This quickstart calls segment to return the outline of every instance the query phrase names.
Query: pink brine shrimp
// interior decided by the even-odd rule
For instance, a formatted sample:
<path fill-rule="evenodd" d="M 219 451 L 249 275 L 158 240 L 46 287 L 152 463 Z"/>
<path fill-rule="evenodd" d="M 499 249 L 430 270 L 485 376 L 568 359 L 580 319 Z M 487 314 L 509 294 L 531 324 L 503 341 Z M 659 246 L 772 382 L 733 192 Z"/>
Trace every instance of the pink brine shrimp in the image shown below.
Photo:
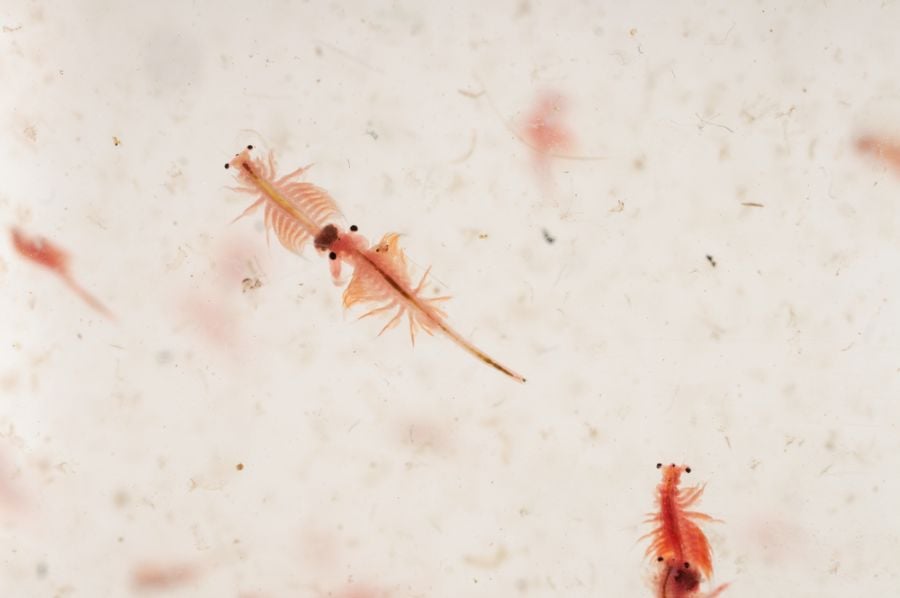
<path fill-rule="evenodd" d="M 415 333 L 420 329 L 429 334 L 440 331 L 479 360 L 520 382 L 526 381 L 523 377 L 497 362 L 465 339 L 446 323 L 446 314 L 438 305 L 450 297 L 423 297 L 422 293 L 430 268 L 414 286 L 410 277 L 406 257 L 398 242 L 399 235 L 390 232 L 372 247 L 354 225 L 345 231 L 333 222 L 341 214 L 327 191 L 299 179 L 309 166 L 299 168 L 281 177 L 276 176 L 276 166 L 272 153 L 265 159 L 251 155 L 251 145 L 224 166 L 234 170 L 241 185 L 238 189 L 256 197 L 256 201 L 241 214 L 240 218 L 262 207 L 267 231 L 272 229 L 285 249 L 299 254 L 310 240 L 319 253 L 328 256 L 333 279 L 339 280 L 343 263 L 353 268 L 352 278 L 343 295 L 343 305 L 348 308 L 358 304 L 374 303 L 378 305 L 360 317 L 393 312 L 392 316 L 379 334 L 395 326 L 406 316 L 411 340 L 415 343 Z"/>
<path fill-rule="evenodd" d="M 872 155 L 898 173 L 900 173 L 900 142 L 881 137 L 866 135 L 859 137 L 856 141 L 856 148 L 860 153 Z"/>
<path fill-rule="evenodd" d="M 61 279 L 69 288 L 93 309 L 108 318 L 114 319 L 112 313 L 96 298 L 84 289 L 72 276 L 69 269 L 69 263 L 70 259 L 68 253 L 48 240 L 41 237 L 29 237 L 17 228 L 11 228 L 11 237 L 13 246 L 20 255 L 32 262 L 48 269 Z"/>

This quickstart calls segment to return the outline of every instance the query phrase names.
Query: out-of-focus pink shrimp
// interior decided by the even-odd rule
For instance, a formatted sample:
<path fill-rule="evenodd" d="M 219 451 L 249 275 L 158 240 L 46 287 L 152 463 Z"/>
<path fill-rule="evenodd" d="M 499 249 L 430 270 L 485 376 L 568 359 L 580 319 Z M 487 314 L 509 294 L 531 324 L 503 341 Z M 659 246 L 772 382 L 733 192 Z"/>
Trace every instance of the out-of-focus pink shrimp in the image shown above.
<path fill-rule="evenodd" d="M 307 242 L 312 240 L 317 251 L 331 260 L 330 268 L 335 282 L 340 279 L 342 263 L 353 267 L 352 278 L 343 295 L 344 306 L 348 308 L 358 303 L 380 303 L 360 318 L 387 312 L 396 312 L 379 334 L 397 325 L 405 315 L 408 319 L 410 336 L 414 344 L 416 331 L 420 329 L 430 334 L 440 331 L 478 359 L 519 382 L 526 381 L 523 377 L 502 365 L 474 346 L 446 323 L 446 314 L 437 304 L 450 298 L 445 296 L 426 298 L 421 295 L 430 270 L 426 272 L 415 287 L 410 279 L 406 258 L 398 243 L 399 235 L 390 232 L 372 247 L 354 225 L 345 231 L 332 221 L 340 214 L 334 201 L 327 192 L 310 183 L 297 180 L 310 166 L 302 167 L 282 177 L 276 177 L 275 157 L 270 153 L 267 159 L 251 156 L 251 145 L 224 166 L 234 169 L 241 185 L 238 189 L 254 195 L 258 199 L 237 218 L 241 218 L 263 205 L 267 230 L 272 229 L 283 246 L 293 252 L 300 253 Z"/>
<path fill-rule="evenodd" d="M 567 101 L 562 93 L 552 90 L 539 92 L 533 107 L 525 118 L 514 124 L 509 123 L 503 116 L 484 85 L 478 80 L 483 90 L 479 95 L 466 94 L 469 98 L 484 95 L 494 113 L 512 135 L 520 142 L 531 149 L 534 168 L 541 182 L 545 187 L 544 191 L 550 191 L 554 185 L 550 169 L 552 161 L 556 159 L 565 160 L 590 161 L 605 160 L 603 156 L 579 155 L 572 153 L 576 145 L 575 136 L 565 124 L 565 116 L 567 108 Z"/>
<path fill-rule="evenodd" d="M 897 173 L 900 174 L 900 143 L 886 139 L 869 135 L 865 135 L 858 138 L 856 142 L 856 147 L 859 152 L 865 154 L 871 154 L 890 167 Z"/>
<path fill-rule="evenodd" d="M 560 93 L 553 91 L 545 91 L 539 97 L 534 107 L 522 126 L 523 137 L 532 149 L 536 169 L 541 173 L 546 175 L 549 171 L 549 165 L 552 158 L 570 150 L 573 146 L 573 135 L 563 122 L 563 116 L 566 105 L 564 97 Z"/>
<path fill-rule="evenodd" d="M 10 230 L 13 246 L 19 254 L 32 262 L 40 265 L 50 270 L 63 280 L 70 289 L 95 310 L 110 319 L 114 319 L 112 313 L 97 299 L 76 282 L 69 271 L 69 257 L 66 252 L 46 239 L 39 237 L 28 237 L 18 229 L 14 227 Z"/>

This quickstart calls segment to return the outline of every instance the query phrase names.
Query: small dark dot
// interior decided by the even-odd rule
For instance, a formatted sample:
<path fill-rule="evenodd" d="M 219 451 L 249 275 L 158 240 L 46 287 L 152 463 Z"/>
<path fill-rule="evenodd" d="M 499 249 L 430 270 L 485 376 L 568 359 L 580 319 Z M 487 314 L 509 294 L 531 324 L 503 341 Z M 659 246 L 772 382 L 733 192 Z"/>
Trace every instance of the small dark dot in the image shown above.
<path fill-rule="evenodd" d="M 673 462 L 670 466 L 673 468 L 676 467 L 676 466 Z"/>
<path fill-rule="evenodd" d="M 662 562 L 664 560 L 662 556 L 658 556 L 657 558 L 657 562 Z"/>
<path fill-rule="evenodd" d="M 337 258 L 337 254 L 333 251 L 329 253 L 329 259 L 334 260 Z"/>
<path fill-rule="evenodd" d="M 351 225 L 350 228 L 350 230 L 354 232 L 358 231 L 358 229 L 357 225 Z"/>
<path fill-rule="evenodd" d="M 227 162 L 224 166 L 225 169 L 229 169 L 230 166 Z"/>
<path fill-rule="evenodd" d="M 657 463 L 656 466 L 657 470 L 658 469 L 662 467 L 662 464 L 661 463 Z"/>
<path fill-rule="evenodd" d="M 242 463 L 238 463 L 236 466 L 237 471 L 242 471 L 244 468 L 244 464 Z"/>
<path fill-rule="evenodd" d="M 252 150 L 253 148 L 253 146 L 252 145 L 248 145 L 247 148 L 248 150 Z"/>
<path fill-rule="evenodd" d="M 687 569 L 691 568 L 690 567 L 690 563 L 689 562 L 685 562 L 684 564 L 684 568 Z"/>
<path fill-rule="evenodd" d="M 691 469 L 690 467 L 686 467 L 685 470 L 686 473 L 691 473 Z"/>

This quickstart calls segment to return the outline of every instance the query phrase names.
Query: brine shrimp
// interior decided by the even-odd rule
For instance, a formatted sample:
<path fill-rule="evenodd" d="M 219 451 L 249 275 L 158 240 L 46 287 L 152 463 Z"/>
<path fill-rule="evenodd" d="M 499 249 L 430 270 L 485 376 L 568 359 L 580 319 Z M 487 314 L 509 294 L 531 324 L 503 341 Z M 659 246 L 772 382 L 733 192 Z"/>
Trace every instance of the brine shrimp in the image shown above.
<path fill-rule="evenodd" d="M 654 556 L 658 564 L 658 571 L 654 584 L 659 598 L 674 598 L 701 597 L 699 588 L 702 580 L 711 576 L 713 569 L 709 541 L 695 521 L 713 522 L 718 521 L 703 513 L 689 510 L 703 494 L 705 486 L 679 488 L 682 474 L 692 472 L 689 466 L 671 464 L 666 466 L 660 463 L 656 467 L 662 471 L 662 480 L 657 488 L 657 499 L 658 512 L 649 514 L 646 522 L 655 524 L 655 528 L 640 539 L 651 538 L 651 543 L 646 552 L 647 556 Z M 726 584 L 703 596 L 711 598 L 726 590 Z"/>
<path fill-rule="evenodd" d="M 14 227 L 10 230 L 13 246 L 20 255 L 32 262 L 42 266 L 50 270 L 63 280 L 65 284 L 93 309 L 110 319 L 114 319 L 112 313 L 97 299 L 83 288 L 72 276 L 69 270 L 69 264 L 70 258 L 67 252 L 42 237 L 28 237 L 21 231 Z"/>
<path fill-rule="evenodd" d="M 509 123 L 503 117 L 483 83 L 479 80 L 483 93 L 494 113 L 512 135 L 521 143 L 531 149 L 533 162 L 535 170 L 545 185 L 552 186 L 552 179 L 550 171 L 551 161 L 555 159 L 564 160 L 595 161 L 607 159 L 602 156 L 579 155 L 571 153 L 576 145 L 575 136 L 565 122 L 565 117 L 568 106 L 565 96 L 560 92 L 553 90 L 545 90 L 539 93 L 531 110 L 523 120 L 516 124 Z"/>
<path fill-rule="evenodd" d="M 859 152 L 865 154 L 871 154 L 890 167 L 897 173 L 900 173 L 900 143 L 883 138 L 866 135 L 858 138 L 856 142 L 856 147 Z"/>
<path fill-rule="evenodd" d="M 342 265 L 346 264 L 353 269 L 352 277 L 343 294 L 343 304 L 346 308 L 365 303 L 381 304 L 363 314 L 360 319 L 378 314 L 395 312 L 379 334 L 394 327 L 406 316 L 412 344 L 419 329 L 431 335 L 438 330 L 479 360 L 520 382 L 524 382 L 525 378 L 502 365 L 473 345 L 447 324 L 446 314 L 438 305 L 450 298 L 445 296 L 425 298 L 421 294 L 430 273 L 430 267 L 414 287 L 411 280 L 405 254 L 399 246 L 399 234 L 387 233 L 376 245 L 370 245 L 354 224 L 346 230 L 335 223 L 341 214 L 332 198 L 324 189 L 298 179 L 312 166 L 301 167 L 281 177 L 276 177 L 276 165 L 272 152 L 265 159 L 251 155 L 251 145 L 224 166 L 234 170 L 241 186 L 236 189 L 251 194 L 257 198 L 236 220 L 263 206 L 266 231 L 273 230 L 281 244 L 288 250 L 299 254 L 311 240 L 317 252 L 328 257 L 332 276 L 336 284 L 340 284 Z"/>

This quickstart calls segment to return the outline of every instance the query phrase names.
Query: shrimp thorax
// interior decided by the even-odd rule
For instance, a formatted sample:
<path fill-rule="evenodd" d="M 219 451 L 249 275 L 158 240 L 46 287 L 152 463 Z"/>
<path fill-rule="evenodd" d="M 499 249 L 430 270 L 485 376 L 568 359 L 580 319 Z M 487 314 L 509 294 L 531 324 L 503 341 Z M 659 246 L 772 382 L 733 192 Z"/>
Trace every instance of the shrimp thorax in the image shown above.
<path fill-rule="evenodd" d="M 321 230 L 314 238 L 314 244 L 317 250 L 324 251 L 330 249 L 332 244 L 339 238 L 339 232 L 336 226 L 332 224 L 329 224 L 324 227 Z"/>

